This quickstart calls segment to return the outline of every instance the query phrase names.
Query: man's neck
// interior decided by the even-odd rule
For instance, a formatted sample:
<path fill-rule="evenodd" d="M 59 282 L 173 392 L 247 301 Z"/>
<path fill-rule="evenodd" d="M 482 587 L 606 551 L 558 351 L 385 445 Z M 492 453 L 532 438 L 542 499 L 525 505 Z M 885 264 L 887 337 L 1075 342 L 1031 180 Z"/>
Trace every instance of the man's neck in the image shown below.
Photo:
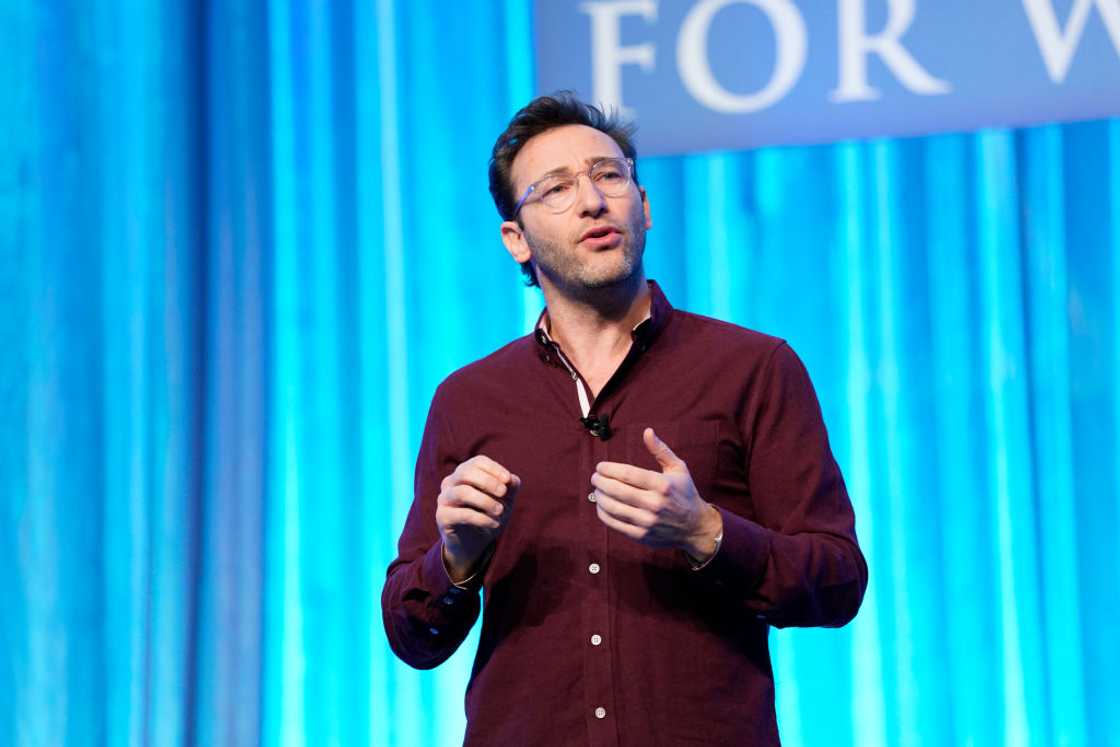
<path fill-rule="evenodd" d="M 651 299 L 644 273 L 640 272 L 626 284 L 594 291 L 581 298 L 573 298 L 553 286 L 542 284 L 546 302 L 550 337 L 559 343 L 565 354 L 585 375 L 593 375 L 599 368 L 608 367 L 612 370 L 626 354 L 632 342 L 631 333 L 635 326 L 649 316 Z"/>

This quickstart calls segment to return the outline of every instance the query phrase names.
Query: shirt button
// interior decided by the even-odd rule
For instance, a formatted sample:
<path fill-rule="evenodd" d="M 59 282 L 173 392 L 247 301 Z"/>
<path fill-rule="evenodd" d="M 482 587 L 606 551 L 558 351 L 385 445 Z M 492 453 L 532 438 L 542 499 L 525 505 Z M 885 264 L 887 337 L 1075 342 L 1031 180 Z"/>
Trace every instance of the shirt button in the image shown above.
<path fill-rule="evenodd" d="M 442 603 L 449 606 L 455 604 L 455 599 L 450 596 L 446 596 L 442 598 Z"/>
<path fill-rule="evenodd" d="M 590 502 L 595 503 L 596 499 L 594 495 L 594 491 L 593 491 L 588 494 L 587 498 Z"/>
<path fill-rule="evenodd" d="M 430 627 L 429 629 L 429 633 L 433 636 L 435 636 L 439 635 L 439 629 L 434 627 Z"/>
<path fill-rule="evenodd" d="M 598 634 L 593 634 L 590 639 L 592 646 L 599 646 L 602 641 L 602 637 Z"/>
<path fill-rule="evenodd" d="M 588 567 L 589 572 L 594 575 L 599 573 L 600 568 L 599 564 L 595 563 L 591 563 Z"/>
<path fill-rule="evenodd" d="M 606 712 L 605 708 L 601 707 L 597 707 L 594 712 L 595 717 L 599 719 L 605 718 Z"/>

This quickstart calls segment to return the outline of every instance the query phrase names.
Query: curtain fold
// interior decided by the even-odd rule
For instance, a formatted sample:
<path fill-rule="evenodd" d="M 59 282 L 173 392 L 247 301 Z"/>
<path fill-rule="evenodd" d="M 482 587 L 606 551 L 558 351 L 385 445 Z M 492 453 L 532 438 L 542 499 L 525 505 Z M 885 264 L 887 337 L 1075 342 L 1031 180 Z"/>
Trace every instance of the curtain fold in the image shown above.
<path fill-rule="evenodd" d="M 382 629 L 378 594 L 412 495 L 412 466 L 431 393 L 446 374 L 527 332 L 543 303 L 502 248 L 485 175 L 490 146 L 511 114 L 534 95 L 530 2 L 475 3 L 222 0 L 180 5 L 11 1 L 0 8 L 0 85 L 0 299 L 0 571 L 10 590 L 0 618 L 0 742 L 22 745 L 458 744 L 476 634 L 439 670 L 416 673 L 391 656 Z M 654 211 L 645 264 L 675 306 L 784 336 L 807 362 L 854 505 L 872 580 L 860 616 L 843 630 L 776 630 L 771 637 L 782 739 L 786 745 L 1120 744 L 1119 662 L 1120 549 L 1120 121 L 640 160 L 638 172 Z"/>

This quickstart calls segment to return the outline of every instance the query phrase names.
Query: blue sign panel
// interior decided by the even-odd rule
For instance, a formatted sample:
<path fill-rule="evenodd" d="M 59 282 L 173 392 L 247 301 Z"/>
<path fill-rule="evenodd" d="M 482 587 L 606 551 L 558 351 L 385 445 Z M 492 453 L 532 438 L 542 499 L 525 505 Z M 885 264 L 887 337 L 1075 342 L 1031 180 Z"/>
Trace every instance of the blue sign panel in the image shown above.
<path fill-rule="evenodd" d="M 537 0 L 535 23 L 538 91 L 573 90 L 586 100 L 620 109 L 638 121 L 641 152 L 647 155 L 896 135 L 1120 116 L 1120 0 L 820 0 Z"/>

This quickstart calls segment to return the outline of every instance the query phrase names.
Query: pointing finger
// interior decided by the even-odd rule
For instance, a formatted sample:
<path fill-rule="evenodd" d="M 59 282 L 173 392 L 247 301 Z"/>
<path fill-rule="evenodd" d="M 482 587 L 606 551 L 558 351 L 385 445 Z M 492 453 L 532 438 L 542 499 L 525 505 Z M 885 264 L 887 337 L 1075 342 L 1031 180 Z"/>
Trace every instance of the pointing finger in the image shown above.
<path fill-rule="evenodd" d="M 638 488 L 652 490 L 659 490 L 664 487 L 666 480 L 661 473 L 632 465 L 614 462 L 601 462 L 596 465 L 596 472 L 602 475 Z"/>

